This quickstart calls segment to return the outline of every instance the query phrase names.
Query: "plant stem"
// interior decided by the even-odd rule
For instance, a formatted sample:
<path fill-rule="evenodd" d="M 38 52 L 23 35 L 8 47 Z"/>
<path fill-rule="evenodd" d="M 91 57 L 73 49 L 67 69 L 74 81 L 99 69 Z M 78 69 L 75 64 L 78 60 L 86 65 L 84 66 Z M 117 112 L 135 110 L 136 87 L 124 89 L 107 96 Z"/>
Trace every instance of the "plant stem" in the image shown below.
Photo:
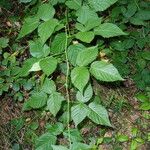
<path fill-rule="evenodd" d="M 65 52 L 66 64 L 67 68 L 66 77 L 66 90 L 67 104 L 67 125 L 69 140 L 68 138 L 69 142 L 69 147 L 71 147 L 71 143 L 70 132 L 70 123 L 69 125 L 70 119 L 70 99 L 68 86 L 69 76 L 69 70 L 70 72 L 68 57 L 67 52 L 68 38 L 68 34 L 69 28 L 67 28 L 68 26 L 68 19 L 67 14 L 68 16 L 67 11 L 66 9 L 66 20 L 65 31 L 66 37 L 65 48 Z"/>

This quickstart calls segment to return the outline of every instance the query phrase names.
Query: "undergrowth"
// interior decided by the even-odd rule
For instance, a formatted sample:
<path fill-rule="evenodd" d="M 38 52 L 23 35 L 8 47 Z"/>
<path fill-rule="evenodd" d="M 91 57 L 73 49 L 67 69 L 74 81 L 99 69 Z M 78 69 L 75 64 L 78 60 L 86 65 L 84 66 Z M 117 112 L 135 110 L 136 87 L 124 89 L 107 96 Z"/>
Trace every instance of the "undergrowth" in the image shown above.
<path fill-rule="evenodd" d="M 146 1 L 132 0 L 48 0 L 44 1 L 40 0 L 20 0 L 17 2 L 4 1 L 2 0 L 0 10 L 2 21 L 1 25 L 0 52 L 1 67 L 0 68 L 0 94 L 3 99 L 7 97 L 6 102 L 13 101 L 14 107 L 22 108 L 21 113 L 14 118 L 10 118 L 8 122 L 3 121 L 0 127 L 3 128 L 7 124 L 7 131 L 9 134 L 9 138 L 2 133 L 7 138 L 3 141 L 11 142 L 8 147 L 16 150 L 25 148 L 40 150 L 74 150 L 103 149 L 100 144 L 107 144 L 112 143 L 114 149 L 122 149 L 118 143 L 131 142 L 125 149 L 135 150 L 138 146 L 150 141 L 150 134 L 138 134 L 138 130 L 135 126 L 130 136 L 118 131 L 115 124 L 116 116 L 119 112 L 119 118 L 121 118 L 120 113 L 124 112 L 124 114 L 128 116 L 127 110 L 132 113 L 132 107 L 136 106 L 144 113 L 143 118 L 150 119 L 150 115 L 146 112 L 150 109 L 150 87 L 150 67 L 149 36 L 149 22 L 150 17 L 149 8 L 150 3 Z M 123 124 L 129 124 L 128 118 L 126 122 L 121 122 L 120 126 L 124 128 Z M 137 117 L 131 115 L 133 121 L 140 121 L 133 118 Z M 145 128 L 147 131 L 148 126 L 146 121 Z M 112 135 L 112 131 L 119 132 Z M 132 100 L 136 96 L 136 102 Z M 107 130 L 109 134 L 104 136 Z M 5 149 L 7 144 L 3 144 Z M 16 6 L 16 10 L 12 9 Z"/>

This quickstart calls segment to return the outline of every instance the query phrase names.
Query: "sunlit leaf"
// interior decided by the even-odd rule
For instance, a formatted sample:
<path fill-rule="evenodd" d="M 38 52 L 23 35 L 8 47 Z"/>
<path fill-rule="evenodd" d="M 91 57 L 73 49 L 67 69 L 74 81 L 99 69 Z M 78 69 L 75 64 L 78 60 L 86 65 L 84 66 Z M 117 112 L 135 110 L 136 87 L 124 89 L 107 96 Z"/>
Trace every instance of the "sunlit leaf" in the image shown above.
<path fill-rule="evenodd" d="M 98 124 L 109 126 L 111 127 L 112 125 L 110 123 L 107 111 L 102 105 L 97 104 L 93 102 L 89 104 L 90 112 L 88 115 L 89 118 L 94 122 Z"/>
<path fill-rule="evenodd" d="M 96 61 L 92 63 L 91 66 L 90 71 L 93 76 L 97 79 L 101 81 L 105 81 L 110 82 L 112 81 L 123 80 L 123 79 L 120 75 L 118 71 L 112 64 L 102 61 Z"/>
<path fill-rule="evenodd" d="M 78 91 L 76 95 L 76 99 L 81 102 L 86 103 L 87 102 L 92 98 L 93 94 L 93 90 L 91 84 L 89 84 L 85 89 L 83 92 Z"/>

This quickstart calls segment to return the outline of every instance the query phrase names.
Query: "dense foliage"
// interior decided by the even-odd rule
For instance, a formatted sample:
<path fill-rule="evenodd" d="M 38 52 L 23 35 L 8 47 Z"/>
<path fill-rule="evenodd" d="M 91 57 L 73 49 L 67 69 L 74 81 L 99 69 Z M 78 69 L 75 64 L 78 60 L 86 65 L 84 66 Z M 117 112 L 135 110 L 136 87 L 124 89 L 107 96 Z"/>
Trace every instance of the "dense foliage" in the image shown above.
<path fill-rule="evenodd" d="M 34 122 L 30 128 L 33 147 L 37 150 L 77 150 L 98 149 L 98 145 L 84 142 L 80 134 L 79 129 L 90 120 L 95 124 L 104 126 L 113 129 L 115 125 L 112 125 L 106 108 L 99 98 L 99 94 L 95 88 L 94 82 L 101 84 L 105 83 L 110 84 L 122 85 L 126 79 L 132 78 L 139 89 L 146 92 L 145 98 L 140 98 L 144 95 L 138 94 L 137 96 L 141 101 L 141 110 L 150 110 L 150 102 L 148 99 L 150 91 L 150 52 L 148 48 L 150 42 L 149 37 L 149 24 L 150 14 L 148 10 L 150 3 L 145 1 L 131 0 L 51 0 L 47 1 L 29 0 L 20 0 L 20 5 L 24 12 L 18 16 L 12 17 L 11 20 L 15 20 L 16 24 L 10 30 L 16 30 L 14 35 L 10 38 L 6 35 L 4 30 L 0 39 L 0 57 L 1 61 L 0 74 L 0 93 L 3 97 L 6 93 L 16 101 L 23 102 L 22 111 L 25 112 L 36 111 L 49 119 L 53 116 L 55 120 L 53 125 L 48 123 L 45 126 L 45 132 L 38 136 L 32 131 L 38 129 L 38 124 Z M 16 130 L 20 130 L 23 126 L 25 121 L 23 118 L 11 121 L 14 126 L 19 124 Z M 11 4 L 5 1 L 1 1 L 2 8 L 7 9 L 12 8 Z M 58 139 L 63 136 L 68 140 L 66 144 L 61 145 Z M 135 148 L 136 143 L 132 143 L 131 150 Z M 126 136 L 120 137 L 126 141 Z M 20 20 L 22 25 L 17 22 Z"/>

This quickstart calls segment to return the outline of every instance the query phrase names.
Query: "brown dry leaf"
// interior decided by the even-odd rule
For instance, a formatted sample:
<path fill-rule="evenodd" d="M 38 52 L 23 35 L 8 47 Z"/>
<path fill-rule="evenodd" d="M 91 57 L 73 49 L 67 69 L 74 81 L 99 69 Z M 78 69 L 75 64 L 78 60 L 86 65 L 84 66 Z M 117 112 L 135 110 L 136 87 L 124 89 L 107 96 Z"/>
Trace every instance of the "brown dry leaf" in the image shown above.
<path fill-rule="evenodd" d="M 8 27 L 12 27 L 12 23 L 11 25 L 10 21 L 7 21 L 6 24 Z"/>
<path fill-rule="evenodd" d="M 103 58 L 100 60 L 107 62 L 109 62 L 109 59 L 105 58 Z"/>
<path fill-rule="evenodd" d="M 105 137 L 112 137 L 112 131 L 108 131 L 110 132 L 106 132 L 104 136 Z"/>
<path fill-rule="evenodd" d="M 45 120 L 39 120 L 39 124 L 41 128 L 44 128 L 45 124 Z"/>
<path fill-rule="evenodd" d="M 101 52 L 99 53 L 101 58 L 105 57 L 107 55 L 103 52 Z"/>

